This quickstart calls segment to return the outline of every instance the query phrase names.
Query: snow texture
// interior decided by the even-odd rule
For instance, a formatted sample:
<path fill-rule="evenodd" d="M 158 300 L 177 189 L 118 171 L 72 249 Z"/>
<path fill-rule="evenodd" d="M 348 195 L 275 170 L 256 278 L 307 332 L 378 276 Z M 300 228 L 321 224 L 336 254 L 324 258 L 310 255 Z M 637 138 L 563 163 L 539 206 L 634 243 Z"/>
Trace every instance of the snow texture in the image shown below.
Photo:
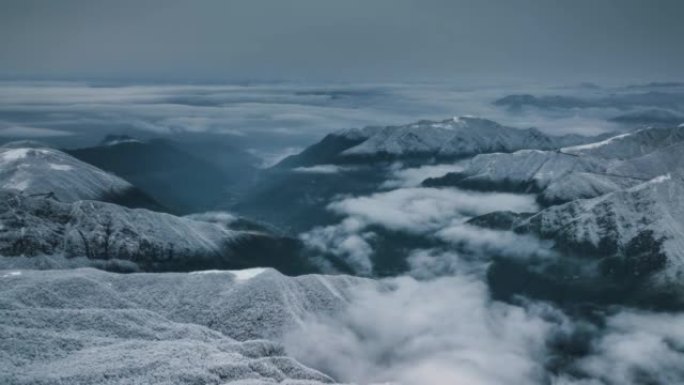
<path fill-rule="evenodd" d="M 282 345 L 263 339 L 282 335 L 284 328 L 290 328 L 308 312 L 324 314 L 335 311 L 346 302 L 345 294 L 349 286 L 367 284 L 364 280 L 348 277 L 307 276 L 296 278 L 286 277 L 269 268 L 255 275 L 251 272 L 217 272 L 213 274 L 115 274 L 89 269 L 70 270 L 0 272 L 0 371 L 0 384 L 31 384 L 274 384 L 309 385 L 332 382 L 331 378 L 304 366 L 287 356 Z"/>
<path fill-rule="evenodd" d="M 64 203 L 44 198 L 31 198 L 10 192 L 0 192 L 0 256 L 10 257 L 19 256 L 60 255 L 70 258 L 85 257 L 92 261 L 110 261 L 117 260 L 134 269 L 136 264 L 152 267 L 158 264 L 197 264 L 197 259 L 229 257 L 229 248 L 231 244 L 253 236 L 247 232 L 232 231 L 220 224 L 194 220 L 142 209 L 129 209 L 113 204 L 94 201 L 78 201 L 74 203 Z"/>
<path fill-rule="evenodd" d="M 596 143 L 568 148 L 556 151 L 522 150 L 509 154 L 505 153 L 485 154 L 476 156 L 466 163 L 463 170 L 452 175 L 456 179 L 455 184 L 466 187 L 485 189 L 506 189 L 538 192 L 541 202 L 548 204 L 564 203 L 577 199 L 592 198 L 631 187 L 684 166 L 684 130 L 653 128 L 619 136 Z"/>
<path fill-rule="evenodd" d="M 388 155 L 397 156 L 416 156 L 425 155 L 441 157 L 462 157 L 475 154 L 497 152 L 510 152 L 522 149 L 554 149 L 586 140 L 585 138 L 575 136 L 561 137 L 549 136 L 535 129 L 517 129 L 503 126 L 490 120 L 471 117 L 459 117 L 442 121 L 424 121 L 402 126 L 372 127 L 356 130 L 345 130 L 335 134 L 350 139 L 365 139 L 362 143 L 344 151 L 342 155 L 351 156 Z"/>
<path fill-rule="evenodd" d="M 681 174 L 668 174 L 626 189 L 592 199 L 578 200 L 566 204 L 548 208 L 525 220 L 518 227 L 518 231 L 532 231 L 543 237 L 554 239 L 559 246 L 575 252 L 582 252 L 603 258 L 615 256 L 619 258 L 628 275 L 650 277 L 662 289 L 681 289 L 684 272 L 684 180 Z"/>

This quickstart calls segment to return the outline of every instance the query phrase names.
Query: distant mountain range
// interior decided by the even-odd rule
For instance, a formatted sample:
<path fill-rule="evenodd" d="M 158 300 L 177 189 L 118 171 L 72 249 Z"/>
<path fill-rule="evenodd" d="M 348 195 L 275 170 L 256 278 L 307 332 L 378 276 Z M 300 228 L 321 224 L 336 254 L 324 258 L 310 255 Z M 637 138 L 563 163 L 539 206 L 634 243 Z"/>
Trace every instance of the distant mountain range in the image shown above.
<path fill-rule="evenodd" d="M 490 120 L 471 117 L 458 117 L 441 121 L 422 121 L 402 126 L 370 127 L 342 130 L 328 135 L 320 142 L 309 147 L 300 154 L 291 156 L 282 161 L 276 167 L 285 168 L 304 167 L 316 165 L 375 161 L 423 159 L 457 159 L 483 153 L 502 152 L 511 152 L 522 149 L 552 149 L 592 141 L 588 138 L 577 135 L 555 136 L 547 135 L 535 129 L 520 129 L 503 126 Z"/>
<path fill-rule="evenodd" d="M 684 105 L 684 93 L 678 83 L 672 83 L 673 90 L 664 91 L 655 86 L 652 90 L 635 92 L 608 94 L 600 94 L 582 97 L 563 95 L 543 95 L 539 96 L 528 94 L 512 94 L 494 101 L 494 105 L 515 110 L 532 107 L 542 109 L 574 109 L 597 108 L 610 108 L 622 110 L 627 110 L 635 108 L 664 108 L 681 110 Z"/>

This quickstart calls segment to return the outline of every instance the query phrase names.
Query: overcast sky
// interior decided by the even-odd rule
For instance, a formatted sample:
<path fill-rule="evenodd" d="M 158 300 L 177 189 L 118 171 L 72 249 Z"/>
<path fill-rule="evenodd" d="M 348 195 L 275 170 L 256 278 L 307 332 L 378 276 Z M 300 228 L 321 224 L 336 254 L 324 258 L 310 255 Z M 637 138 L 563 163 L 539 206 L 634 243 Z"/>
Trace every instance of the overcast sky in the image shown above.
<path fill-rule="evenodd" d="M 0 76 L 79 78 L 210 80 L 315 80 L 374 81 L 468 79 L 593 80 L 675 80 L 684 78 L 684 1 L 680 0 L 318 0 L 170 0 L 158 1 L 44 0 L 0 0 Z"/>

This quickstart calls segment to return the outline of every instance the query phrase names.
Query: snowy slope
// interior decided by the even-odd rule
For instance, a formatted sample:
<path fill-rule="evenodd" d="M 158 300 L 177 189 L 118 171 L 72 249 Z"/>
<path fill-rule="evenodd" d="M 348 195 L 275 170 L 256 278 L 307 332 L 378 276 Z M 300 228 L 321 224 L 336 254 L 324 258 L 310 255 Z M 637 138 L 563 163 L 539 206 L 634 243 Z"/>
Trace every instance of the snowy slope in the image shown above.
<path fill-rule="evenodd" d="M 595 197 L 641 183 L 642 179 L 633 177 L 628 174 L 619 174 L 612 171 L 611 162 L 587 156 L 575 156 L 555 151 L 523 150 L 511 154 L 501 153 L 478 155 L 466 163 L 462 171 L 448 174 L 442 177 L 424 180 L 424 186 L 448 186 L 453 185 L 467 188 L 487 190 L 525 191 L 538 193 L 540 202 L 544 204 L 553 204 L 578 199 Z"/>
<path fill-rule="evenodd" d="M 670 172 L 679 172 L 676 170 L 684 170 L 684 140 L 673 144 L 669 144 L 645 155 L 638 157 L 616 164 L 611 171 L 616 174 L 629 175 L 638 178 L 647 179 L 666 174 Z"/>
<path fill-rule="evenodd" d="M 503 126 L 495 122 L 485 119 L 469 117 L 459 117 L 442 121 L 422 121 L 412 124 L 401 126 L 391 126 L 380 128 L 373 128 L 369 131 L 361 132 L 362 137 L 368 137 L 364 142 L 342 152 L 345 156 L 390 155 L 397 156 L 428 155 L 448 157 L 458 157 L 483 153 L 500 152 L 510 152 L 522 149 L 552 149 L 587 140 L 577 136 L 567 137 L 554 137 L 546 135 L 535 129 L 517 129 Z"/>
<path fill-rule="evenodd" d="M 605 168 L 603 164 L 590 158 L 571 156 L 557 152 L 534 150 L 522 150 L 511 154 L 499 153 L 478 155 L 465 164 L 464 170 L 458 173 L 464 184 L 509 183 L 513 186 L 518 186 L 524 189 L 541 190 L 545 188 L 556 179 L 573 172 L 602 172 Z"/>
<path fill-rule="evenodd" d="M 482 153 L 503 152 L 511 152 L 522 149 L 553 149 L 588 142 L 590 138 L 576 135 L 558 136 L 549 136 L 535 129 L 518 129 L 504 126 L 489 120 L 471 117 L 458 117 L 441 121 L 424 120 L 412 124 L 395 126 L 372 126 L 359 129 L 344 129 L 328 135 L 321 141 L 311 146 L 301 153 L 286 158 L 276 168 L 288 168 L 359 161 L 395 159 L 429 158 L 459 158 Z"/>
<path fill-rule="evenodd" d="M 367 283 L 357 278 L 313 276 L 290 278 L 271 270 L 221 271 L 192 274 L 114 274 L 88 269 L 43 271 L 0 271 L 0 335 L 0 358 L 0 381 L 4 384 L 62 383 L 77 384 L 224 384 L 308 384 L 331 383 L 331 379 L 294 361 L 275 340 L 287 328 L 296 327 L 297 319 L 309 313 L 332 313 L 346 304 L 347 288 Z M 273 340 L 255 339 L 271 335 Z"/>
<path fill-rule="evenodd" d="M 60 201 L 71 202 L 87 199 L 105 200 L 125 194 L 134 188 L 131 184 L 120 178 L 74 158 L 56 149 L 23 143 L 10 143 L 0 148 L 0 189 L 5 190 L 19 192 L 29 195 L 51 195 Z"/>
<path fill-rule="evenodd" d="M 0 254 L 5 256 L 3 263 L 20 262 L 36 263 L 41 260 L 38 256 L 63 256 L 67 265 L 94 265 L 109 269 L 142 270 L 191 270 L 209 268 L 243 267 L 269 263 L 285 270 L 299 268 L 295 253 L 297 245 L 267 234 L 244 231 L 233 231 L 220 224 L 200 221 L 142 209 L 129 209 L 113 204 L 94 201 L 80 201 L 70 204 L 42 198 L 31 198 L 12 193 L 0 193 Z M 30 258 L 16 258 L 24 255 Z"/>
<path fill-rule="evenodd" d="M 453 185 L 484 190 L 499 189 L 521 191 L 533 191 L 539 193 L 539 200 L 545 204 L 554 204 L 567 202 L 576 199 L 592 198 L 640 184 L 647 180 L 681 168 L 684 164 L 684 141 L 670 142 L 676 139 L 680 129 L 662 129 L 654 128 L 631 134 L 620 135 L 597 143 L 567 148 L 557 151 L 522 150 L 512 153 L 499 153 L 478 155 L 466 163 L 461 172 L 448 174 L 444 177 L 425 180 L 424 184 L 431 186 L 444 186 Z"/>
<path fill-rule="evenodd" d="M 666 285 L 681 285 L 681 278 L 684 273 L 684 181 L 681 174 L 673 174 L 659 177 L 633 187 L 592 199 L 574 201 L 566 204 L 549 208 L 521 222 L 517 227 L 518 231 L 531 231 L 545 238 L 553 238 L 559 247 L 577 253 L 584 253 L 600 257 L 618 257 L 620 269 L 633 276 L 646 276 L 653 273 L 657 282 Z"/>
<path fill-rule="evenodd" d="M 607 159 L 629 159 L 645 155 L 653 151 L 678 142 L 684 141 L 684 127 L 680 126 L 679 127 L 659 128 L 652 128 L 642 129 L 631 133 L 619 135 L 605 140 L 593 143 L 563 148 L 561 152 L 578 155 L 590 156 Z"/>

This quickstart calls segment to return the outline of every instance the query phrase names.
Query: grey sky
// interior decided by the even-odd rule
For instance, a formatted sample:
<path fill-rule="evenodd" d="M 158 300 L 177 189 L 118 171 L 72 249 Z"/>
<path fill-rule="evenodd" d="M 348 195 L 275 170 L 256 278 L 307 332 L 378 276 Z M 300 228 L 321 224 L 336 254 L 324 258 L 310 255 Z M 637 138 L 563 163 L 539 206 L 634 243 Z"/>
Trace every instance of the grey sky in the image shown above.
<path fill-rule="evenodd" d="M 388 0 L 239 0 L 102 1 L 98 0 L 0 0 L 0 76 L 136 78 L 212 80 L 349 80 L 353 81 L 386 80 L 497 79 L 574 80 L 674 80 L 684 78 L 684 0 Z"/>

